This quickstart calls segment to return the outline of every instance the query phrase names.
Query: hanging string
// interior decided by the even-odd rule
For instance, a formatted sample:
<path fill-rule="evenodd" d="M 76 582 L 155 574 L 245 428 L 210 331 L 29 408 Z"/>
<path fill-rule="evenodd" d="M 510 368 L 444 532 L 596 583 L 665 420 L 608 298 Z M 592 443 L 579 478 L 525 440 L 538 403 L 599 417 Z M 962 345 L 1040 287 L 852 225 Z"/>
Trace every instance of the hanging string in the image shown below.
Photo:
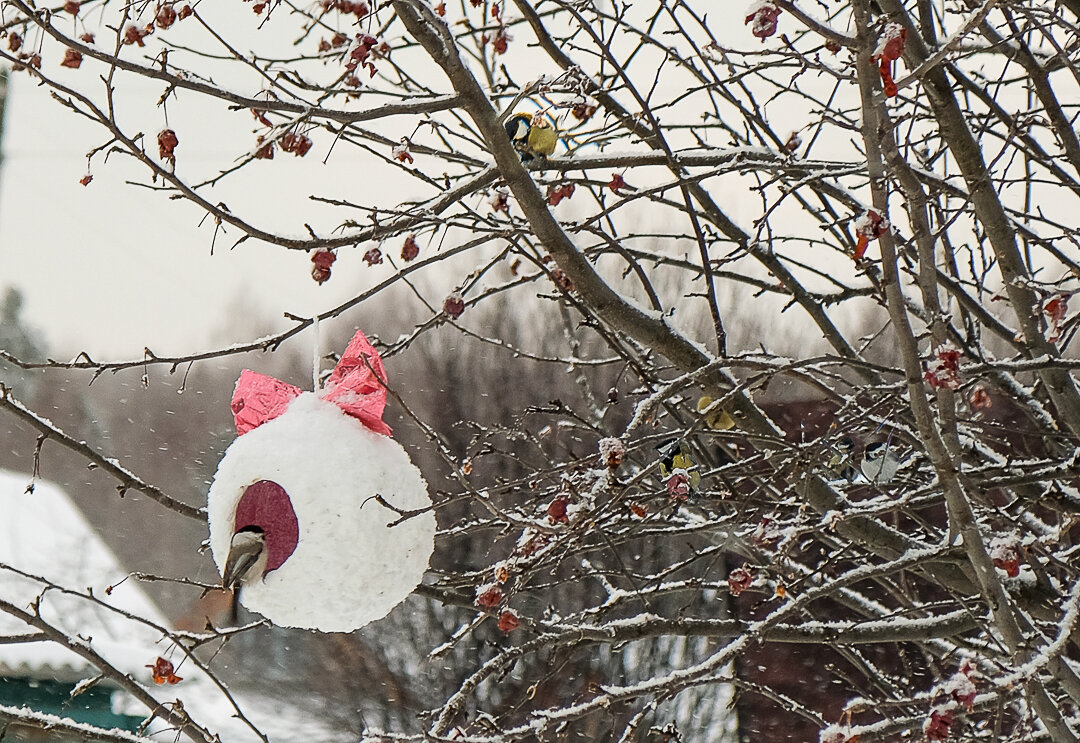
<path fill-rule="evenodd" d="M 317 314 L 313 318 L 313 328 L 314 332 L 313 345 L 313 391 L 317 393 L 320 388 L 321 361 L 322 357 L 320 320 Z"/>

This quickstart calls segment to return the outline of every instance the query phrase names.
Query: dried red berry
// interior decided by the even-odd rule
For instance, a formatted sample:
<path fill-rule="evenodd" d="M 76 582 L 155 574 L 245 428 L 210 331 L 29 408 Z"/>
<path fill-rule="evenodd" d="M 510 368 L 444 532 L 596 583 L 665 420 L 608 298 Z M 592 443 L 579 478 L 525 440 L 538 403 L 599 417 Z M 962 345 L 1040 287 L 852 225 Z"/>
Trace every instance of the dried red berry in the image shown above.
<path fill-rule="evenodd" d="M 457 319 L 462 315 L 465 309 L 465 304 L 462 296 L 459 292 L 454 292 L 445 299 L 443 305 L 443 311 L 452 319 Z"/>
<path fill-rule="evenodd" d="M 137 44 L 140 47 L 145 47 L 144 38 L 153 33 L 154 27 L 152 23 L 142 27 L 135 24 L 129 24 L 125 27 L 122 39 L 122 44 L 127 45 Z"/>
<path fill-rule="evenodd" d="M 983 386 L 977 386 L 971 392 L 969 398 L 969 403 L 974 410 L 982 410 L 992 407 L 992 399 L 988 391 Z"/>
<path fill-rule="evenodd" d="M 256 159 L 265 159 L 272 160 L 274 157 L 274 152 L 275 150 L 273 141 L 263 143 L 264 138 L 261 136 L 257 138 L 257 144 L 261 144 L 260 145 L 255 152 L 254 157 Z"/>
<path fill-rule="evenodd" d="M 416 258 L 419 253 L 419 247 L 416 241 L 414 234 L 410 234 L 406 238 L 401 251 L 401 258 L 407 262 Z"/>
<path fill-rule="evenodd" d="M 64 67 L 75 69 L 79 68 L 83 60 L 82 54 L 78 51 L 71 48 L 67 48 L 63 59 L 60 64 Z"/>
<path fill-rule="evenodd" d="M 745 18 L 744 24 L 754 23 L 751 28 L 752 35 L 763 40 L 775 34 L 777 29 L 777 18 L 781 10 L 768 0 L 759 0 L 750 10 L 749 14 Z"/>
<path fill-rule="evenodd" d="M 744 566 L 736 568 L 729 573 L 728 578 L 729 592 L 734 596 L 738 596 L 752 584 L 753 580 L 753 574 Z"/>
<path fill-rule="evenodd" d="M 507 633 L 519 627 L 520 621 L 516 612 L 512 610 L 508 609 L 501 612 L 497 622 L 497 626 L 500 631 Z"/>
<path fill-rule="evenodd" d="M 155 20 L 156 25 L 161 29 L 166 29 L 172 26 L 177 21 L 177 12 L 172 3 L 168 3 L 160 6 L 156 15 Z"/>
<path fill-rule="evenodd" d="M 393 148 L 392 155 L 394 159 L 399 161 L 399 162 L 412 164 L 414 159 L 410 152 L 410 142 L 407 137 L 403 137 L 398 145 Z"/>
<path fill-rule="evenodd" d="M 310 149 L 312 145 L 311 139 L 305 135 L 290 132 L 283 135 L 279 143 L 283 151 L 291 153 L 298 157 L 303 157 Z"/>
<path fill-rule="evenodd" d="M 370 266 L 381 264 L 383 261 L 381 250 L 377 247 L 373 247 L 364 253 L 363 260 Z"/>
<path fill-rule="evenodd" d="M 569 499 L 565 496 L 557 496 L 549 505 L 546 511 L 548 521 L 552 524 L 556 524 L 560 523 L 569 524 L 569 520 L 567 510 L 569 503 Z"/>
<path fill-rule="evenodd" d="M 854 226 L 857 237 L 857 244 L 852 258 L 857 261 L 864 256 L 870 240 L 879 238 L 890 229 L 891 223 L 886 219 L 873 210 L 869 210 L 855 221 Z"/>
<path fill-rule="evenodd" d="M 314 265 L 312 269 L 312 276 L 316 281 L 320 285 L 330 278 L 331 274 L 331 267 L 336 259 L 336 254 L 329 250 L 318 250 L 312 255 L 311 259 Z"/>
<path fill-rule="evenodd" d="M 547 193 L 547 200 L 550 206 L 557 206 L 562 200 L 572 197 L 575 190 L 575 185 L 570 183 L 550 186 Z"/>
<path fill-rule="evenodd" d="M 497 584 L 486 584 L 479 587 L 476 594 L 476 604 L 483 608 L 491 608 L 495 606 L 502 600 L 503 594 L 502 590 Z"/>
<path fill-rule="evenodd" d="M 159 157 L 163 160 L 168 161 L 175 166 L 175 149 L 178 145 L 178 139 L 176 133 L 171 129 L 165 129 L 160 132 L 157 137 L 157 141 L 159 148 Z"/>
<path fill-rule="evenodd" d="M 175 673 L 175 668 L 172 662 L 162 657 L 158 657 L 153 665 L 144 666 L 152 670 L 152 677 L 155 684 L 175 684 L 182 680 L 182 677 L 178 677 Z"/>

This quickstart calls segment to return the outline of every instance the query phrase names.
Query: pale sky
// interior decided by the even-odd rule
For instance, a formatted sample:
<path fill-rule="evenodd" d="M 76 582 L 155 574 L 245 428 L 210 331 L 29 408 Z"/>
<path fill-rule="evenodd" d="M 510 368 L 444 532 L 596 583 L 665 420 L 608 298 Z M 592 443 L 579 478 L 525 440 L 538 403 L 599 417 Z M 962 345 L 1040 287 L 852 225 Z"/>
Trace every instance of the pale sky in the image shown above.
<path fill-rule="evenodd" d="M 368 268 L 361 259 L 364 249 L 340 251 L 331 280 L 320 287 L 311 279 L 309 255 L 250 241 L 230 251 L 239 231 L 230 228 L 210 255 L 213 226 L 196 206 L 124 181 L 148 182 L 148 170 L 129 158 L 114 154 L 106 164 L 99 155 L 92 166 L 93 182 L 85 188 L 78 181 L 86 172 L 86 152 L 106 141 L 104 130 L 61 107 L 25 73 L 13 73 L 2 145 L 4 158 L 0 181 L 0 287 L 14 285 L 24 292 L 26 320 L 44 334 L 53 355 L 67 359 L 83 349 L 98 361 L 137 358 L 147 346 L 160 355 L 179 355 L 251 339 L 267 331 L 290 327 L 282 313 L 308 316 L 332 308 L 394 271 L 390 265 Z M 327 165 L 321 164 L 330 144 L 327 133 L 319 132 L 311 152 L 302 161 L 280 152 L 273 161 L 256 161 L 207 194 L 259 226 L 301 236 L 306 222 L 321 226 L 323 234 L 345 218 L 366 219 L 365 213 L 333 211 L 308 199 L 311 194 L 392 207 L 388 192 L 405 199 L 425 194 L 413 179 L 395 172 L 353 148 L 336 148 Z M 254 147 L 255 121 L 247 110 L 232 112 L 183 91 L 168 104 L 168 125 L 178 133 L 177 171 L 191 182 L 227 167 Z M 156 82 L 122 74 L 117 86 L 120 123 L 130 133 L 142 130 L 151 138 L 165 126 L 165 113 L 155 105 L 164 88 Z M 247 4 L 203 3 L 199 11 L 242 38 L 246 35 L 262 50 L 277 44 L 288 50 L 296 25 L 286 17 L 255 34 L 256 19 Z M 43 72 L 69 85 L 80 84 L 100 101 L 102 85 L 94 82 L 104 67 L 88 59 L 78 71 L 61 68 L 55 50 L 44 58 Z M 259 77 L 231 72 L 214 78 L 232 90 L 255 95 L 266 82 Z M 173 43 L 199 45 L 196 26 L 179 24 L 168 32 Z M 712 23 L 743 45 L 760 44 L 740 24 Z M 748 195 L 747 221 L 761 210 L 755 196 Z M 450 89 L 441 72 L 431 68 L 439 90 Z M 727 195 L 729 209 L 738 217 L 738 196 Z M 411 132 L 416 120 L 390 122 Z M 397 256 L 400 245 L 383 245 L 383 252 Z M 125 47 L 124 55 L 156 53 Z M 538 64 L 534 74 L 558 71 Z M 365 307 L 350 322 L 362 323 Z M 365 177 L 370 166 L 379 178 Z"/>

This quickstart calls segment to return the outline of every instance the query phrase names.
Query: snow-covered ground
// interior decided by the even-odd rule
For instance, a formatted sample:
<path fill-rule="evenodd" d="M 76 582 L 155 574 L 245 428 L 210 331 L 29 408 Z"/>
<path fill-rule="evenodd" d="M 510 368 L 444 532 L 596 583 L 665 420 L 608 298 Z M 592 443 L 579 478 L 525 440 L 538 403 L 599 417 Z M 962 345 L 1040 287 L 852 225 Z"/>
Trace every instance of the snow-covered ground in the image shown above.
<path fill-rule="evenodd" d="M 230 742 L 259 740 L 211 678 L 187 660 L 161 629 L 169 624 L 133 578 L 120 583 L 126 573 L 65 492 L 49 482 L 37 480 L 32 493 L 25 492 L 31 477 L 0 469 L 0 601 L 31 614 L 37 601 L 42 619 L 82 642 L 119 670 L 133 678 L 158 700 L 167 704 L 179 699 L 194 720 Z M 47 679 L 73 683 L 98 675 L 93 664 L 58 642 L 0 643 L 0 676 Z M 273 700 L 234 695 L 242 712 L 272 741 L 300 738 L 322 740 L 338 738 L 299 709 Z M 155 686 L 149 667 L 161 656 L 173 662 L 182 681 L 174 685 Z M 36 631 L 11 613 L 0 610 L 0 636 L 21 635 Z M 114 711 L 141 716 L 149 712 L 128 694 L 117 689 L 113 699 Z M 161 730 L 161 740 L 174 740 L 176 731 Z M 42 579 L 67 590 L 47 588 Z"/>

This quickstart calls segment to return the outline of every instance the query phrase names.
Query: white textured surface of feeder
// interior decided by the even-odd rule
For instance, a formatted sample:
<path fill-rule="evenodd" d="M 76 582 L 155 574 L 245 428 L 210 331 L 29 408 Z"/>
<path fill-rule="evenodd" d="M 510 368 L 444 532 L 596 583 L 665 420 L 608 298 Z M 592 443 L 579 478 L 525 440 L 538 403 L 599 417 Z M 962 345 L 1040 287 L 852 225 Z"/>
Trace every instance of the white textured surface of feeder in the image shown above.
<path fill-rule="evenodd" d="M 246 489 L 260 480 L 275 483 L 287 494 L 299 528 L 295 550 L 277 567 L 241 590 L 240 603 L 281 626 L 308 628 L 329 632 L 349 632 L 383 617 L 406 598 L 421 581 L 433 549 L 436 522 L 431 510 L 389 527 L 400 515 L 376 501 L 376 494 L 403 512 L 431 506 L 425 482 L 401 445 L 388 436 L 377 433 L 311 392 L 291 400 L 285 413 L 238 437 L 225 453 L 208 494 L 210 546 L 219 570 L 224 566 L 236 526 L 237 506 Z"/>

